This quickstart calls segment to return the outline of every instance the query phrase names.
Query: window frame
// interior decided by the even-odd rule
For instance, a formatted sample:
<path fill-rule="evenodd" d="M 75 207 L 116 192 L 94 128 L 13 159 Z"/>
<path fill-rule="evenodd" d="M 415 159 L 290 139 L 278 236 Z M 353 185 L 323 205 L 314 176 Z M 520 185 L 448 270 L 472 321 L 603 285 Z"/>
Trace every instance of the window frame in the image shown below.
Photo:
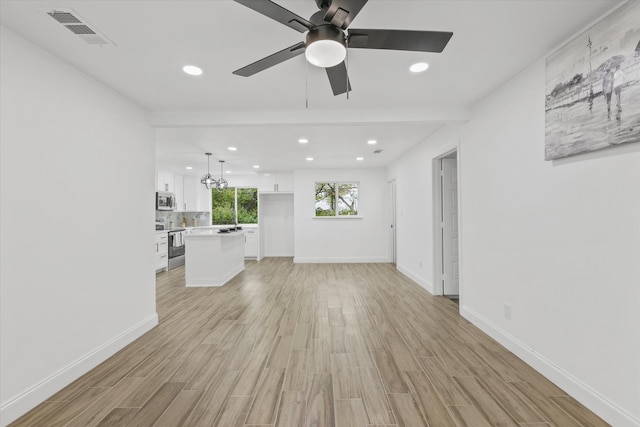
<path fill-rule="evenodd" d="M 225 191 L 233 189 L 234 193 L 234 207 L 233 207 L 235 223 L 232 225 L 258 225 L 259 221 L 259 190 L 257 187 L 247 186 L 238 186 L 234 187 L 228 187 Z M 250 189 L 255 190 L 256 200 L 256 223 L 238 223 L 238 189 Z M 211 226 L 227 226 L 233 224 L 213 224 L 214 219 L 213 212 L 214 207 L 213 202 L 213 191 L 217 192 L 218 190 L 212 187 L 211 192 L 211 198 L 212 202 L 211 209 Z"/>
<path fill-rule="evenodd" d="M 313 219 L 327 219 L 331 220 L 340 219 L 361 219 L 359 201 L 360 203 L 360 181 L 354 180 L 319 180 L 314 182 L 314 194 L 318 184 L 330 184 L 334 186 L 334 191 L 339 193 L 339 186 L 345 184 L 356 185 L 358 190 L 357 205 L 358 203 L 357 214 L 355 215 L 344 215 L 339 214 L 338 207 L 338 197 L 335 198 L 335 206 L 332 207 L 335 213 L 334 215 L 318 215 L 315 207 L 317 202 L 314 199 L 314 212 Z"/>

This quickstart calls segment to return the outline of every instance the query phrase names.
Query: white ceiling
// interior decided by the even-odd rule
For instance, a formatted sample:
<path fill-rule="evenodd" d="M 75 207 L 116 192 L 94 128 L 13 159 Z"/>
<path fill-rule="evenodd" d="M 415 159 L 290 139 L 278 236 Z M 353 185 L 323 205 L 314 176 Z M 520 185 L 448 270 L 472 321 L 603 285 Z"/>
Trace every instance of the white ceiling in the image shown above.
<path fill-rule="evenodd" d="M 182 172 L 188 163 L 198 175 L 206 165 L 205 151 L 214 153 L 214 161 L 223 158 L 234 173 L 254 173 L 253 164 L 261 164 L 260 172 L 312 167 L 366 167 L 386 165 L 446 123 L 465 121 L 473 104 L 620 2 L 616 0 L 457 0 L 431 1 L 370 0 L 350 27 L 450 31 L 455 34 L 442 54 L 355 49 L 349 50 L 350 98 L 333 96 L 324 71 L 306 64 L 303 55 L 247 78 L 231 75 L 232 71 L 305 39 L 304 35 L 230 0 L 86 0 L 0 0 L 0 22 L 4 25 L 109 86 L 148 110 L 152 122 L 158 129 L 157 166 Z M 85 43 L 46 14 L 50 9 L 71 9 L 116 44 L 99 48 Z M 307 19 L 317 9 L 313 0 L 280 0 L 275 2 Z M 205 71 L 201 77 L 189 77 L 180 70 L 186 63 L 200 66 Z M 414 75 L 407 70 L 410 64 L 424 60 L 431 65 L 426 73 Z M 365 140 L 377 139 L 383 152 L 375 156 Z M 311 143 L 303 147 L 296 142 L 301 137 L 308 137 Z M 233 154 L 225 149 L 231 145 L 240 148 Z M 314 162 L 305 162 L 304 157 L 314 156 Z M 356 163 L 356 155 L 366 159 Z"/>

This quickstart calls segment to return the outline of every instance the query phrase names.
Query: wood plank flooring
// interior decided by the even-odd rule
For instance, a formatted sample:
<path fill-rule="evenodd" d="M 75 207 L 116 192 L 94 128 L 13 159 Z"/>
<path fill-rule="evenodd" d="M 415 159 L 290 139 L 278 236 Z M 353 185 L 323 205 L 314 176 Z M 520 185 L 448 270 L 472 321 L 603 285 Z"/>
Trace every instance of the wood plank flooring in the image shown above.
<path fill-rule="evenodd" d="M 185 288 L 183 267 L 157 275 L 157 303 L 160 325 L 16 421 L 12 426 L 293 426 L 432 426 L 606 426 L 607 424 L 460 316 L 457 304 L 444 297 L 433 297 L 387 264 L 293 264 L 291 258 L 270 258 L 248 262 L 245 271 L 220 288 Z"/>

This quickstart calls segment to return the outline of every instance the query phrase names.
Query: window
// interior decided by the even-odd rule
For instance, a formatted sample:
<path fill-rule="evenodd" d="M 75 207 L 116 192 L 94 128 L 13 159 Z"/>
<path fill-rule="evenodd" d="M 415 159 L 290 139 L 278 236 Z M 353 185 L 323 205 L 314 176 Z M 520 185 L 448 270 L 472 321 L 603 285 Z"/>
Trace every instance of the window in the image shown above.
<path fill-rule="evenodd" d="M 358 216 L 358 187 L 359 183 L 355 182 L 316 182 L 315 189 L 315 217 L 322 217 Z"/>
<path fill-rule="evenodd" d="M 249 224 L 258 224 L 258 193 L 257 188 L 228 188 L 222 192 L 212 189 L 212 210 L 211 217 L 212 225 Z"/>
<path fill-rule="evenodd" d="M 257 188 L 239 188 L 236 190 L 237 196 L 236 195 L 237 207 L 237 219 L 239 224 L 258 224 L 258 192 Z"/>

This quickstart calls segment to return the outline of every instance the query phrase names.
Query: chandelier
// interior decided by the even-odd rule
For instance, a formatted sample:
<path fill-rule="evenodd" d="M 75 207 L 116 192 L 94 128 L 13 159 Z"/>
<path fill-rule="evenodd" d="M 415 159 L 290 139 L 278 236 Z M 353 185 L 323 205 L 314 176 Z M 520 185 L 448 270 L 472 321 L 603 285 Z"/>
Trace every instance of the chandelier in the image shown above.
<path fill-rule="evenodd" d="M 204 185 L 206 189 L 211 189 L 216 188 L 220 192 L 225 191 L 228 187 L 228 182 L 224 179 L 223 174 L 223 166 L 224 160 L 219 160 L 220 164 L 220 179 L 216 180 L 210 173 L 210 159 L 211 153 L 205 153 L 207 156 L 207 173 L 201 178 L 200 182 Z"/>
<path fill-rule="evenodd" d="M 220 178 L 216 183 L 216 187 L 219 192 L 222 192 L 228 188 L 228 183 L 223 177 L 223 165 L 225 161 L 223 160 L 219 160 L 220 164 Z"/>
<path fill-rule="evenodd" d="M 218 182 L 216 181 L 210 173 L 209 167 L 209 163 L 210 157 L 213 154 L 209 153 L 205 153 L 207 157 L 207 164 L 208 162 L 207 173 L 201 179 L 201 183 L 204 184 L 205 188 L 210 189 L 217 187 Z"/>

